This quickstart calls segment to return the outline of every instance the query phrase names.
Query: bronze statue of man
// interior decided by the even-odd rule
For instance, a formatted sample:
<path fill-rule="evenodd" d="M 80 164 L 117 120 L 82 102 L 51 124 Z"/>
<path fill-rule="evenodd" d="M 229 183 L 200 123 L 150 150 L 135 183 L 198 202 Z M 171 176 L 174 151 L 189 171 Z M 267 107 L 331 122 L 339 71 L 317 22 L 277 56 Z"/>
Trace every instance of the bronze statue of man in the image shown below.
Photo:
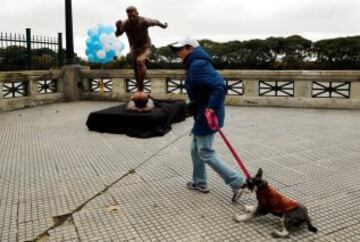
<path fill-rule="evenodd" d="M 130 47 L 130 51 L 132 58 L 132 62 L 135 74 L 137 91 L 133 96 L 132 99 L 134 102 L 136 107 L 130 107 L 129 109 L 138 111 L 142 111 L 147 109 L 146 107 L 148 99 L 148 95 L 144 94 L 143 90 L 144 88 L 144 81 L 146 74 L 146 62 L 151 53 L 151 40 L 148 32 L 148 28 L 152 26 L 158 26 L 165 29 L 168 26 L 167 23 L 161 23 L 159 20 L 151 19 L 140 16 L 137 10 L 134 6 L 129 6 L 126 11 L 128 18 L 124 21 L 120 20 L 116 22 L 116 30 L 115 34 L 117 37 L 122 35 L 125 31 L 129 42 Z"/>

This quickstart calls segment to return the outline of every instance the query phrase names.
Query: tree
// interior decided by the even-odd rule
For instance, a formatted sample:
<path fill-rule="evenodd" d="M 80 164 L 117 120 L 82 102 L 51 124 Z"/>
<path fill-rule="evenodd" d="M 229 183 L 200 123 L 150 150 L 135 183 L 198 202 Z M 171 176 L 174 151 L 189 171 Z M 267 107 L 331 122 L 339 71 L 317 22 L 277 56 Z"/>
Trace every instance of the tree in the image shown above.
<path fill-rule="evenodd" d="M 355 37 L 350 37 L 330 39 L 321 40 L 314 43 L 314 52 L 317 58 L 316 62 L 319 68 L 326 69 L 337 69 L 335 68 L 344 69 L 360 69 L 360 36 L 353 36 Z"/>
<path fill-rule="evenodd" d="M 220 69 L 320 69 L 359 69 L 360 65 L 360 36 L 324 40 L 313 42 L 298 35 L 293 35 L 286 37 L 270 37 L 264 40 L 258 39 L 243 41 L 230 41 L 221 43 L 206 39 L 200 40 L 201 46 L 208 52 L 212 59 L 215 68 Z M 152 46 L 152 54 L 150 58 L 149 68 L 158 69 L 176 69 L 183 68 L 181 62 L 168 46 L 164 46 L 159 48 Z M 124 68 L 131 66 L 131 58 L 128 54 L 121 65 L 110 64 L 105 67 L 116 68 L 120 66 Z"/>
<path fill-rule="evenodd" d="M 304 38 L 298 35 L 294 35 L 284 38 L 268 38 L 267 40 L 272 44 L 272 48 L 276 57 L 278 63 L 282 63 L 279 65 L 282 69 L 302 69 L 306 61 L 311 58 L 312 45 L 312 41 Z"/>
<path fill-rule="evenodd" d="M 21 46 L 8 46 L 7 48 L 1 49 L 1 55 L 0 70 L 10 70 L 8 71 L 15 70 L 23 70 L 27 69 L 27 67 L 26 48 Z"/>

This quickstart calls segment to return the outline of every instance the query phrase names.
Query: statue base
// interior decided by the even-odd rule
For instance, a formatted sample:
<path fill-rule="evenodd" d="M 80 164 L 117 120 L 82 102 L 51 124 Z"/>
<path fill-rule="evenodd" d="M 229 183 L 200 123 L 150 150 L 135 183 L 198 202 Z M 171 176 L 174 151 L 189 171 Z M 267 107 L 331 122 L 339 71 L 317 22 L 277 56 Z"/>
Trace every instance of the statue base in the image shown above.
<path fill-rule="evenodd" d="M 131 98 L 131 99 L 128 103 L 126 108 L 128 111 L 141 112 L 147 112 L 151 111 L 155 107 L 153 99 L 151 99 L 149 95 L 144 93 L 143 91 L 137 91 Z"/>
<path fill-rule="evenodd" d="M 145 138 L 164 135 L 171 130 L 171 124 L 183 121 L 186 117 L 186 105 L 185 101 L 179 100 L 165 100 L 151 99 L 148 101 L 154 104 L 154 108 L 150 111 L 130 111 L 126 108 L 130 104 L 123 104 L 107 108 L 106 109 L 90 113 L 87 120 L 86 124 L 89 130 L 101 132 L 124 134 L 133 137 Z"/>
<path fill-rule="evenodd" d="M 138 105 L 134 100 L 130 100 L 127 104 L 126 109 L 127 111 L 136 112 L 148 112 L 152 111 L 155 107 L 153 99 L 149 98 L 148 99 L 145 104 L 146 105 Z"/>

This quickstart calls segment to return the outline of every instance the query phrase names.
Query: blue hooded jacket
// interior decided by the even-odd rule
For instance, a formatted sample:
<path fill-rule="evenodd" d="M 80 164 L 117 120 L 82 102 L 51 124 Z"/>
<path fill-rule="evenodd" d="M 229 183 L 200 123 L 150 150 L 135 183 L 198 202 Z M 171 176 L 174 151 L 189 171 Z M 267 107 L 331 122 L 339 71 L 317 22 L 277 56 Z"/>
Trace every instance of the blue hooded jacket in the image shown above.
<path fill-rule="evenodd" d="M 194 124 L 192 131 L 193 135 L 202 136 L 216 132 L 208 128 L 208 127 L 204 113 L 206 108 L 211 108 L 215 111 L 219 121 L 219 126 L 222 127 L 224 123 L 225 110 L 224 103 L 226 92 L 226 86 L 223 78 L 215 69 L 212 64 L 211 58 L 202 47 L 196 47 L 186 58 L 184 61 L 185 67 L 187 71 L 186 75 L 185 86 L 190 101 L 195 101 Z"/>

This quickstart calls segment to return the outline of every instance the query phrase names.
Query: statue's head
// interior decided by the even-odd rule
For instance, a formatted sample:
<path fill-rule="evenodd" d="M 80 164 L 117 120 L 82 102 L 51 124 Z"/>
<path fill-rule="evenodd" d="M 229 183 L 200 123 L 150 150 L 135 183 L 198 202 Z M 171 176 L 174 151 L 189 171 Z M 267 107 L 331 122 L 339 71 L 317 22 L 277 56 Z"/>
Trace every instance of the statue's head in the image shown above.
<path fill-rule="evenodd" d="M 132 6 L 128 6 L 126 10 L 128 18 L 130 22 L 137 22 L 139 17 L 139 14 L 136 8 L 137 7 Z"/>

